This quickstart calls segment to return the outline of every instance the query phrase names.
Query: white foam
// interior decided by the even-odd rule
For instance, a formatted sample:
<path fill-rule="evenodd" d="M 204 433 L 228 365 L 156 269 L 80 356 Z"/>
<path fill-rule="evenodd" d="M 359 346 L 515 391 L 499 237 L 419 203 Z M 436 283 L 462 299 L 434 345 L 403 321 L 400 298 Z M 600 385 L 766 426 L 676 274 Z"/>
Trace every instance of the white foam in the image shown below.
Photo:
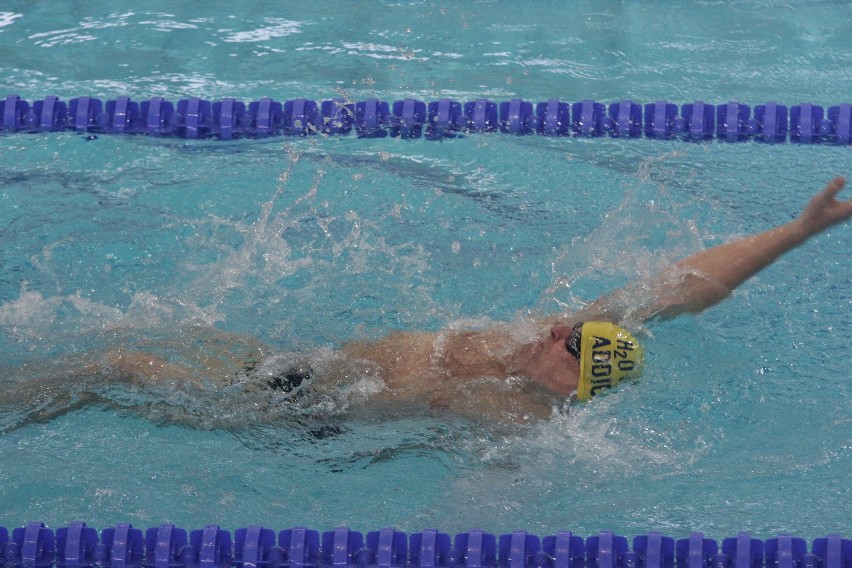
<path fill-rule="evenodd" d="M 295 34 L 302 33 L 301 29 L 306 23 L 302 22 L 277 18 L 266 18 L 265 21 L 270 25 L 252 30 L 230 33 L 223 38 L 224 42 L 241 43 L 260 42 Z"/>
<path fill-rule="evenodd" d="M 204 309 L 191 302 L 180 300 L 165 300 L 149 292 L 134 293 L 126 310 L 87 298 L 79 291 L 72 294 L 61 294 L 45 296 L 41 292 L 28 290 L 28 284 L 23 282 L 18 298 L 0 305 L 0 328 L 13 336 L 16 341 L 44 339 L 60 345 L 63 337 L 99 332 L 108 332 L 118 329 L 145 329 L 168 328 L 194 322 L 211 325 L 222 319 L 214 309 Z"/>
<path fill-rule="evenodd" d="M 23 17 L 23 14 L 18 14 L 11 12 L 0 12 L 0 27 L 8 26 L 14 23 L 16 19 Z"/>
<path fill-rule="evenodd" d="M 32 292 L 27 290 L 24 284 L 17 300 L 10 301 L 0 306 L 0 326 L 14 329 L 16 334 L 22 332 L 28 335 L 28 331 L 52 321 L 56 308 L 62 300 L 55 297 L 47 300 L 38 292 Z"/>
<path fill-rule="evenodd" d="M 67 45 L 92 41 L 98 39 L 95 35 L 81 34 L 72 28 L 65 30 L 59 30 L 35 34 L 28 37 L 35 40 L 33 44 L 43 47 L 53 47 L 61 45 Z"/>

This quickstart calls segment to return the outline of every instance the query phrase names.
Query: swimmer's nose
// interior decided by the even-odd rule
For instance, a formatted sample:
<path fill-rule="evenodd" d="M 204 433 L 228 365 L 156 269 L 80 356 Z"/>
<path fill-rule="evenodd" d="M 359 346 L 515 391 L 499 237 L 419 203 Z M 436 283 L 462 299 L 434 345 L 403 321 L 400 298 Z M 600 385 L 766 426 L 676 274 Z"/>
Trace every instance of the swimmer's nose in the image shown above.
<path fill-rule="evenodd" d="M 554 324 L 556 325 L 551 326 L 550 331 L 551 337 L 556 341 L 561 341 L 567 339 L 571 334 L 573 330 L 572 327 L 559 324 Z"/>

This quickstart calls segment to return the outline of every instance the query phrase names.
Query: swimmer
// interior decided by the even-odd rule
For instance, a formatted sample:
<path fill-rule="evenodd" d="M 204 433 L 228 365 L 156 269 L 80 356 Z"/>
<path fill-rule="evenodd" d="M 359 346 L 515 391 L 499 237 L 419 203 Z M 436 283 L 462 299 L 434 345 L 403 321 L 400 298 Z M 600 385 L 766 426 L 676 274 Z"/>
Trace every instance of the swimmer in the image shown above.
<path fill-rule="evenodd" d="M 172 361 L 145 351 L 118 350 L 110 352 L 74 375 L 104 375 L 111 381 L 137 385 L 166 385 L 231 388 L 235 386 L 256 392 L 266 391 L 295 399 L 306 393 L 329 393 L 355 381 L 368 379 L 382 386 L 370 395 L 367 402 L 403 404 L 479 417 L 523 421 L 549 417 L 556 406 L 573 396 L 583 402 L 625 380 L 637 379 L 642 367 L 642 349 L 634 335 L 623 327 L 673 318 L 681 314 L 699 313 L 728 297 L 737 287 L 787 252 L 830 227 L 852 217 L 852 200 L 839 201 L 837 197 L 845 184 L 844 177 L 836 177 L 811 199 L 798 218 L 763 232 L 716 246 L 685 258 L 647 282 L 636 283 L 599 298 L 575 314 L 564 314 L 525 324 L 498 324 L 483 330 L 444 330 L 437 332 L 394 332 L 378 340 L 349 342 L 333 353 L 278 367 L 269 364 L 271 349 L 254 339 L 206 328 L 193 328 L 181 336 L 184 342 L 202 346 L 201 352 Z M 78 406 L 68 405 L 53 416 L 88 403 L 77 393 Z"/>

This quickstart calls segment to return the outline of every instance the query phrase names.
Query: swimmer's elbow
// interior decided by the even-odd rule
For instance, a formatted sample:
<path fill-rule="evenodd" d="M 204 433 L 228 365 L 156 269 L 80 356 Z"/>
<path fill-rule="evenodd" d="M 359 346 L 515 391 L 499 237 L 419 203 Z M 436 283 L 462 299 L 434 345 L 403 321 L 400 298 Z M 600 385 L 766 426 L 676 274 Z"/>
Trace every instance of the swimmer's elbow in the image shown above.
<path fill-rule="evenodd" d="M 656 308 L 649 315 L 649 319 L 669 320 L 684 314 L 698 314 L 728 298 L 732 292 L 729 288 L 708 278 L 704 275 L 693 273 L 689 273 L 684 275 L 675 289 L 660 295 L 656 304 Z"/>

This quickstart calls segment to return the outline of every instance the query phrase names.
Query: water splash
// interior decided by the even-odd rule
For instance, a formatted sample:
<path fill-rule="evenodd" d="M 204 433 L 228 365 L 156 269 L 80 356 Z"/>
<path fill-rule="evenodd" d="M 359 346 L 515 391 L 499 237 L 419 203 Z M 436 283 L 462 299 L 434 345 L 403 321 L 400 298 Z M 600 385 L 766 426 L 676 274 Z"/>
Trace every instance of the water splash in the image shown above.
<path fill-rule="evenodd" d="M 694 222 L 683 216 L 684 206 L 669 192 L 667 164 L 681 155 L 677 151 L 644 159 L 636 170 L 635 179 L 621 184 L 621 198 L 614 207 L 605 213 L 600 223 L 586 237 L 576 237 L 556 255 L 552 263 L 552 281 L 542 294 L 539 303 L 544 310 L 571 313 L 584 306 L 603 290 L 613 290 L 631 283 L 646 282 L 673 264 L 676 260 L 702 248 L 702 236 Z M 636 298 L 637 307 L 643 305 L 641 298 Z M 595 295 L 590 295 L 589 290 L 596 290 Z"/>

